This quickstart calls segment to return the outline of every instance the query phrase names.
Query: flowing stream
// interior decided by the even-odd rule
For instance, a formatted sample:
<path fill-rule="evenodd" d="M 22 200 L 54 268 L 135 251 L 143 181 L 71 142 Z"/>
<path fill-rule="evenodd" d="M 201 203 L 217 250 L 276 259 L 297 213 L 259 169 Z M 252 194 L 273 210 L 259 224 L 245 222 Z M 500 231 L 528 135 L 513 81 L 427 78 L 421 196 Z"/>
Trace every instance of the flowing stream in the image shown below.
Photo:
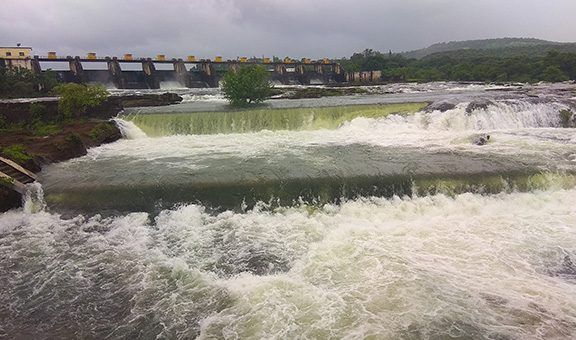
<path fill-rule="evenodd" d="M 86 339 L 493 339 L 566 339 L 576 337 L 576 129 L 564 128 L 559 111 L 576 108 L 572 90 L 554 91 L 545 86 L 525 92 L 487 90 L 473 86 L 455 89 L 439 83 L 417 91 L 334 99 L 331 106 L 322 105 L 326 99 L 277 103 L 248 112 L 213 112 L 222 104 L 208 93 L 175 107 L 129 110 L 116 119 L 125 139 L 90 150 L 87 156 L 46 167 L 26 198 L 27 208 L 0 214 L 0 338 L 33 339 L 77 338 Z M 423 101 L 450 102 L 455 106 L 443 110 L 423 109 Z M 476 139 L 490 135 L 487 145 L 475 145 Z"/>

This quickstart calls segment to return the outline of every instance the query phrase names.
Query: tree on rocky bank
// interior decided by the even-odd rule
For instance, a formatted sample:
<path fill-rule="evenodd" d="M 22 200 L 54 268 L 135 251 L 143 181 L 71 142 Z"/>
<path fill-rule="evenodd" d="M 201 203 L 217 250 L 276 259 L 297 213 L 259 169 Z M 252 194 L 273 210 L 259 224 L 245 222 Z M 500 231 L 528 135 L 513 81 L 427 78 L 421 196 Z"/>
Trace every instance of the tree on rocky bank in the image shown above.
<path fill-rule="evenodd" d="M 222 88 L 224 95 L 229 101 L 231 106 L 240 107 L 246 106 L 253 103 L 260 103 L 271 96 L 271 86 L 268 80 L 268 72 L 264 67 L 257 65 L 246 65 L 237 70 L 229 70 L 224 76 Z"/>
<path fill-rule="evenodd" d="M 86 85 L 73 83 L 68 83 L 66 84 L 59 85 L 54 89 L 60 97 L 58 104 L 58 112 L 66 119 L 76 117 L 80 117 L 89 108 L 100 105 L 107 97 L 108 93 L 103 87 L 99 86 Z"/>

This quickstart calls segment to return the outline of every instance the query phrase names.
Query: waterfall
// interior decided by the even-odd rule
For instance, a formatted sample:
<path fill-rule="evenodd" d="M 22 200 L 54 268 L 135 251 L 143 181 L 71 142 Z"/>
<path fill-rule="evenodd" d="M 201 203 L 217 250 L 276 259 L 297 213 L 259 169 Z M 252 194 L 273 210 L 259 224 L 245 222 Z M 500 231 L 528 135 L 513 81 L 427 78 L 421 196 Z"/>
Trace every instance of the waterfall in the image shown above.
<path fill-rule="evenodd" d="M 134 123 L 149 136 L 218 134 L 227 133 L 242 133 L 266 130 L 305 130 L 334 129 L 357 117 L 380 118 L 393 113 L 414 113 L 425 107 L 427 103 L 401 103 L 403 104 L 367 105 L 331 107 L 269 109 L 256 109 L 239 111 L 149 114 L 141 113 L 123 116 L 120 118 Z"/>
<path fill-rule="evenodd" d="M 240 133 L 256 132 L 264 130 L 305 130 L 336 129 L 360 116 L 378 122 L 386 119 L 403 120 L 417 129 L 446 131 L 485 130 L 527 128 L 561 127 L 559 110 L 570 109 L 569 105 L 559 102 L 535 102 L 507 99 L 508 100 L 489 101 L 482 105 L 474 106 L 474 102 L 463 102 L 444 112 L 438 110 L 430 112 L 421 111 L 426 104 L 422 103 L 347 106 L 269 109 L 269 108 L 238 111 L 210 112 L 135 113 L 120 117 L 125 121 L 118 125 L 125 130 L 132 130 L 138 127 L 148 136 L 193 135 Z"/>
<path fill-rule="evenodd" d="M 127 139 L 136 139 L 145 138 L 148 136 L 140 128 L 130 121 L 126 121 L 122 119 L 118 118 L 113 119 L 114 122 L 120 130 L 123 137 Z"/>
<path fill-rule="evenodd" d="M 460 103 L 455 108 L 445 112 L 435 111 L 428 113 L 419 113 L 419 117 L 425 128 L 432 130 L 483 130 L 506 129 L 528 128 L 561 127 L 559 110 L 569 109 L 569 106 L 557 102 L 539 103 L 533 103 L 522 100 L 503 100 L 501 101 L 490 102 L 484 107 L 479 107 L 472 109 L 471 103 Z"/>
<path fill-rule="evenodd" d="M 34 182 L 26 185 L 26 193 L 22 197 L 23 205 L 23 209 L 25 213 L 30 214 L 37 213 L 43 211 L 46 207 L 46 203 L 44 199 L 44 192 L 42 187 L 39 182 Z"/>

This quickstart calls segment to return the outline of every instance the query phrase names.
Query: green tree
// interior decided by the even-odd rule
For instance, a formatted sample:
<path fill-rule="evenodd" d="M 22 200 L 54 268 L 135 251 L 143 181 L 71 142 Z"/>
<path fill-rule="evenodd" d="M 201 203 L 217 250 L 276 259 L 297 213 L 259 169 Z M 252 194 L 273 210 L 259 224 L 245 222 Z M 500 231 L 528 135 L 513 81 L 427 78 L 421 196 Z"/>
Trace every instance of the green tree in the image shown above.
<path fill-rule="evenodd" d="M 65 118 L 79 117 L 81 114 L 85 113 L 88 108 L 94 107 L 102 103 L 106 98 L 108 94 L 104 88 L 100 86 L 87 86 L 82 84 L 70 83 L 59 85 L 54 89 L 60 97 L 58 104 L 58 111 Z"/>
<path fill-rule="evenodd" d="M 8 68 L 0 67 L 0 97 L 4 98 L 33 97 L 48 93 L 57 85 L 59 81 L 56 74 L 52 71 L 48 70 L 39 74 L 35 74 L 30 70 L 23 68 Z"/>
<path fill-rule="evenodd" d="M 239 107 L 246 106 L 252 103 L 258 103 L 263 101 L 271 96 L 271 86 L 268 80 L 268 72 L 264 67 L 256 65 L 248 65 L 241 67 L 238 71 L 229 70 L 224 76 L 222 88 L 224 95 L 229 101 L 230 105 Z"/>
<path fill-rule="evenodd" d="M 543 72 L 541 78 L 546 81 L 553 82 L 565 81 L 569 79 L 557 66 L 548 66 Z"/>

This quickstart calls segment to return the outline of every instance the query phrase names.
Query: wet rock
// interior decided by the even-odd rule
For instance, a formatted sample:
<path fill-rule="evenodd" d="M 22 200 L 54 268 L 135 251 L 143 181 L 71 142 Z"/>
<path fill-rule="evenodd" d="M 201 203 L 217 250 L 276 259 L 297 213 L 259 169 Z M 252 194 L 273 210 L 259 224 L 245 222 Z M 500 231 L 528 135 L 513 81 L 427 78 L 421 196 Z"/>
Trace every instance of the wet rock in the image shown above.
<path fill-rule="evenodd" d="M 231 255 L 222 256 L 219 261 L 208 267 L 205 269 L 212 271 L 224 276 L 232 276 L 244 272 L 259 276 L 268 275 L 285 272 L 290 269 L 289 261 L 286 259 L 276 255 L 262 251 L 251 250 L 243 254 Z"/>
<path fill-rule="evenodd" d="M 473 111 L 483 109 L 481 110 L 486 110 L 490 105 L 494 105 L 494 104 L 491 100 L 485 99 L 478 99 L 469 103 L 469 104 L 466 109 L 467 114 L 471 114 Z"/>
<path fill-rule="evenodd" d="M 566 128 L 572 128 L 576 127 L 576 115 L 570 109 L 566 109 L 564 110 L 560 110 L 559 113 L 562 126 Z"/>
<path fill-rule="evenodd" d="M 555 273 L 558 275 L 568 276 L 574 278 L 576 278 L 576 266 L 570 256 L 566 255 L 563 260 L 560 269 Z"/>
<path fill-rule="evenodd" d="M 426 107 L 424 111 L 429 112 L 437 111 L 444 112 L 455 108 L 456 104 L 446 101 L 438 101 L 440 102 L 435 102 Z"/>
<path fill-rule="evenodd" d="M 480 293 L 480 296 L 486 301 L 490 304 L 496 306 L 502 306 L 508 304 L 508 300 L 506 298 L 499 296 L 491 294 L 485 293 Z"/>
<path fill-rule="evenodd" d="M 473 140 L 473 144 L 478 145 L 480 146 L 485 145 L 488 143 L 490 139 L 490 135 L 484 134 L 478 136 Z"/>
<path fill-rule="evenodd" d="M 132 95 L 119 96 L 110 98 L 118 100 L 120 104 L 123 108 L 138 107 L 161 106 L 176 104 L 181 102 L 183 98 L 176 94 L 167 92 L 162 94 L 154 94 Z"/>
<path fill-rule="evenodd" d="M 20 194 L 1 185 L 0 186 L 0 213 L 3 212 L 20 207 L 21 205 L 21 198 Z"/>

